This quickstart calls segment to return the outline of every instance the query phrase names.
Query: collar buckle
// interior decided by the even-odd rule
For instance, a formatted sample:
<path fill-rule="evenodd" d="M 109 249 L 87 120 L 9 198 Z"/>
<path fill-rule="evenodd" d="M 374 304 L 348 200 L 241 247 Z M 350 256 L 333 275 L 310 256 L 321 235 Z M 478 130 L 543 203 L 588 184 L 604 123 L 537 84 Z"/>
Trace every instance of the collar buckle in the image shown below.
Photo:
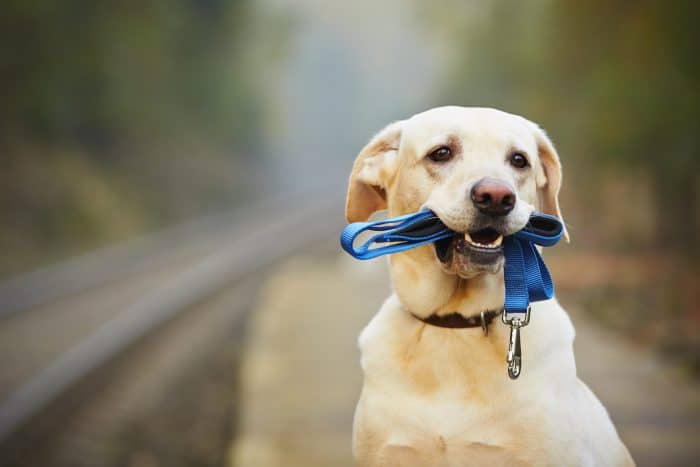
<path fill-rule="evenodd" d="M 480 316 L 481 327 L 484 334 L 484 336 L 488 336 L 488 323 L 485 316 L 485 311 L 481 311 Z"/>

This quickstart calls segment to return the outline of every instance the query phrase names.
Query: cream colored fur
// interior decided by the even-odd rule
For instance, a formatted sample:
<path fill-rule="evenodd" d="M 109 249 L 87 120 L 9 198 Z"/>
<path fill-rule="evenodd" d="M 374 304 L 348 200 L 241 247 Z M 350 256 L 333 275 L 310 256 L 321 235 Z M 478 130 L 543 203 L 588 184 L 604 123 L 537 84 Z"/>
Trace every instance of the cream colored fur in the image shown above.
<path fill-rule="evenodd" d="M 360 335 L 361 362 L 365 378 L 354 421 L 353 449 L 358 463 L 363 466 L 623 466 L 634 464 L 601 403 L 577 376 L 573 352 L 574 331 L 568 315 L 555 300 L 533 304 L 531 324 L 522 330 L 524 364 L 523 375 L 516 381 L 508 380 L 505 363 L 508 329 L 499 322 L 492 323 L 487 337 L 478 329 L 448 329 L 427 325 L 410 315 L 426 316 L 457 311 L 466 316 L 503 306 L 503 280 L 501 263 L 489 270 L 465 263 L 449 269 L 439 263 L 431 245 L 391 256 L 389 262 L 394 292 Z M 515 188 L 518 199 L 508 218 L 508 234 L 521 229 L 534 208 L 561 217 L 557 196 L 561 182 L 560 161 L 551 142 L 536 125 L 523 118 L 492 109 L 445 107 L 424 112 L 404 121 L 393 123 L 379 133 L 358 155 L 350 179 L 346 212 L 349 221 L 364 220 L 377 210 L 387 209 L 391 217 L 430 207 L 452 230 L 467 232 L 476 213 L 468 194 L 472 184 L 483 177 L 499 178 Z M 435 146 L 448 145 L 455 155 L 448 163 L 434 163 L 425 157 Z M 531 167 L 518 171 L 506 161 L 514 149 L 526 155 Z"/>

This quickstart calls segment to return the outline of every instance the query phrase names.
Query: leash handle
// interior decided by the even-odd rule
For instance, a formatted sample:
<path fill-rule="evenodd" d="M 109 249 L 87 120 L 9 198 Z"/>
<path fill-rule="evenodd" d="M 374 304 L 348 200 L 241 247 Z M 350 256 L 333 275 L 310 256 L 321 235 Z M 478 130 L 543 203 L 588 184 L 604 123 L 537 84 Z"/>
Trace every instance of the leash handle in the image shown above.
<path fill-rule="evenodd" d="M 340 242 L 343 249 L 356 259 L 365 260 L 372 259 L 384 255 L 404 251 L 452 236 L 454 232 L 447 228 L 431 210 L 424 210 L 419 212 L 380 221 L 352 223 L 343 230 L 340 237 Z M 358 247 L 354 247 L 354 242 L 359 235 L 367 231 L 380 232 L 370 238 Z"/>

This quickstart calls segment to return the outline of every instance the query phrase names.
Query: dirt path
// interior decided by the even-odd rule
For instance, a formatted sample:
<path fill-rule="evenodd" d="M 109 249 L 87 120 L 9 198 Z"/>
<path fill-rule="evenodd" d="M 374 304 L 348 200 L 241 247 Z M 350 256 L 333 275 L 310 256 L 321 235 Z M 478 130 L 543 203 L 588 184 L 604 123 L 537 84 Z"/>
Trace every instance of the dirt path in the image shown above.
<path fill-rule="evenodd" d="M 350 449 L 352 417 L 361 383 L 356 337 L 388 294 L 389 284 L 383 261 L 361 263 L 339 255 L 297 258 L 282 265 L 268 280 L 263 289 L 258 307 L 253 311 L 242 372 L 240 435 L 231 445 L 231 466 L 353 466 Z M 577 329 L 576 349 L 579 372 L 606 405 L 623 438 L 640 466 L 673 466 L 694 465 L 700 453 L 700 394 L 697 388 L 644 349 L 635 347 L 622 336 L 612 334 L 599 327 L 583 314 L 575 311 L 572 316 Z"/>

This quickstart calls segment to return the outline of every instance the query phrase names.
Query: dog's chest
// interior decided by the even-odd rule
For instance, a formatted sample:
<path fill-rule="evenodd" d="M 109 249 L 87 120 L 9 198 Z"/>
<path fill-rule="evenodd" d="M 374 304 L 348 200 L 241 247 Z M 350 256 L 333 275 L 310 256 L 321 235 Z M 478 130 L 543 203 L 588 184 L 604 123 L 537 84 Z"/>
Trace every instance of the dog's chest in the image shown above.
<path fill-rule="evenodd" d="M 566 423 L 561 411 L 562 398 L 554 393 L 550 374 L 542 374 L 532 366 L 528 367 L 528 373 L 516 381 L 509 380 L 505 370 L 504 349 L 502 345 L 487 345 L 456 353 L 449 349 L 449 341 L 441 339 L 439 350 L 429 342 L 430 336 L 425 334 L 420 343 L 412 345 L 412 351 L 403 350 L 392 359 L 373 354 L 367 359 L 366 384 L 358 410 L 358 438 L 381 440 L 381 445 L 368 448 L 379 453 L 380 463 L 374 465 L 464 466 L 473 465 L 533 465 L 534 460 L 552 460 L 542 465 L 571 465 L 571 454 L 561 448 L 576 438 L 576 423 Z M 494 336 L 497 343 L 503 336 Z"/>
<path fill-rule="evenodd" d="M 568 403 L 577 380 L 570 343 L 573 336 L 569 322 L 556 310 L 536 310 L 546 314 L 547 320 L 534 319 L 523 336 L 523 346 L 526 351 L 524 375 L 512 382 L 506 374 L 505 358 L 508 336 L 505 327 L 493 326 L 486 337 L 478 330 L 453 331 L 418 325 L 389 302 L 364 331 L 360 339 L 365 384 L 355 419 L 355 448 L 362 465 L 470 466 L 475 465 L 582 465 L 574 457 L 581 429 L 566 408 L 577 405 Z M 555 336 L 560 340 L 556 342 L 543 336 Z M 555 333 L 544 328 L 556 326 Z"/>
<path fill-rule="evenodd" d="M 380 459 L 390 465 L 453 466 L 514 465 L 532 465 L 532 461 L 549 459 L 552 465 L 569 463 L 568 455 L 561 448 L 561 441 L 568 437 L 563 431 L 556 432 L 545 415 L 546 411 L 541 405 L 532 407 L 518 406 L 518 402 L 509 403 L 505 399 L 489 404 L 473 403 L 443 394 L 441 398 L 406 397 L 380 398 L 367 397 L 365 406 L 358 408 L 373 414 L 365 419 L 368 424 L 365 428 L 370 436 L 377 436 L 384 441 L 378 451 Z M 374 404 L 381 404 L 385 406 L 380 408 Z"/>

